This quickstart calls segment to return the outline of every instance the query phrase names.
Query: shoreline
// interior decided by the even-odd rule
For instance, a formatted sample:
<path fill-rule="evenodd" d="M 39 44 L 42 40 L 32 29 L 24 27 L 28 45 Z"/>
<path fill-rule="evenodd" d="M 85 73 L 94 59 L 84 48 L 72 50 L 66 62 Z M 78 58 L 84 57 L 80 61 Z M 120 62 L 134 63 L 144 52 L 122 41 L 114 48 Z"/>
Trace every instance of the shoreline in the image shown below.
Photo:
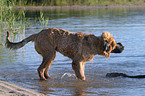
<path fill-rule="evenodd" d="M 47 95 L 40 93 L 30 89 L 21 87 L 17 85 L 11 83 L 1 80 L 0 81 L 0 96 L 47 96 Z"/>
<path fill-rule="evenodd" d="M 42 10 L 57 9 L 91 9 L 106 8 L 145 8 L 145 5 L 108 5 L 110 6 L 105 5 L 107 6 L 103 5 L 89 6 L 81 6 L 77 5 L 75 6 L 15 6 L 14 9 L 17 10 Z"/>

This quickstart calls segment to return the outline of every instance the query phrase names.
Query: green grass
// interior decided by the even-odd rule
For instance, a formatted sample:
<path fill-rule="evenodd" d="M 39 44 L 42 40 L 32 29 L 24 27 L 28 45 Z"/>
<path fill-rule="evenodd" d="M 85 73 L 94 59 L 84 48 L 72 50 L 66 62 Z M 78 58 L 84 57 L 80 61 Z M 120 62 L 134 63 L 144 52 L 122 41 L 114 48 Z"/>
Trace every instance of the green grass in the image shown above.
<path fill-rule="evenodd" d="M 4 42 L 2 39 L 2 34 L 5 34 L 6 31 L 9 31 L 12 35 L 11 34 L 12 38 L 10 39 L 14 40 L 21 32 L 21 34 L 25 34 L 25 28 L 29 26 L 29 27 L 33 25 L 31 23 L 30 25 L 29 18 L 26 18 L 25 16 L 25 12 L 26 11 L 22 10 L 17 13 L 15 12 L 14 7 L 15 6 L 17 6 L 14 4 L 17 4 L 16 0 L 0 0 L 0 44 L 1 46 L 3 41 Z M 38 20 L 36 21 L 39 21 L 39 23 L 42 28 L 42 29 L 46 27 L 48 23 L 48 19 L 43 17 L 45 16 L 44 15 L 42 11 L 40 11 L 40 17 L 36 19 Z M 21 0 L 20 0 L 18 1 L 23 1 Z"/>
<path fill-rule="evenodd" d="M 26 0 L 19 0 L 19 3 L 18 1 L 17 3 L 18 0 L 0 0 L 0 32 L 8 30 L 6 31 L 10 31 L 14 33 L 15 34 L 21 29 L 25 26 L 28 25 L 32 25 L 27 23 L 29 23 L 29 18 L 25 18 L 25 11 L 23 10 L 19 11 L 16 15 L 15 9 L 14 11 L 14 6 L 16 6 L 16 4 L 20 4 L 21 3 L 25 4 L 28 1 Z M 42 25 L 43 29 L 46 25 L 47 27 L 48 22 L 48 18 L 44 18 L 44 15 L 42 11 L 40 11 L 40 15 L 39 18 L 36 19 L 39 20 L 40 24 L 41 27 Z M 25 2 L 25 3 L 22 2 L 26 1 Z"/>
<path fill-rule="evenodd" d="M 89 6 L 92 5 L 109 5 L 107 6 L 112 5 L 127 5 L 136 4 L 134 5 L 139 4 L 144 4 L 145 2 L 145 0 L 15 0 L 16 2 L 14 3 L 18 6 L 29 6 L 27 5 L 32 6 L 65 6 L 80 5 L 80 6 L 85 5 Z M 11 1 L 13 0 L 9 0 Z"/>

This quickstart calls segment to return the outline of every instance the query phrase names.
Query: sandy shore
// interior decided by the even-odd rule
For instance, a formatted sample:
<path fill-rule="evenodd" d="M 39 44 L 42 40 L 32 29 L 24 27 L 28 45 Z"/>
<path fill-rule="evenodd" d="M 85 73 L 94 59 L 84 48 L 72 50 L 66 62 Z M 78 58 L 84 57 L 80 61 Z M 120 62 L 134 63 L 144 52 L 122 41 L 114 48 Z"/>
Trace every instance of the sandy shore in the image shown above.
<path fill-rule="evenodd" d="M 24 88 L 21 87 L 11 83 L 5 82 L 7 81 L 1 81 L 0 79 L 0 96 L 46 96 L 46 95 L 39 93 L 30 89 Z"/>

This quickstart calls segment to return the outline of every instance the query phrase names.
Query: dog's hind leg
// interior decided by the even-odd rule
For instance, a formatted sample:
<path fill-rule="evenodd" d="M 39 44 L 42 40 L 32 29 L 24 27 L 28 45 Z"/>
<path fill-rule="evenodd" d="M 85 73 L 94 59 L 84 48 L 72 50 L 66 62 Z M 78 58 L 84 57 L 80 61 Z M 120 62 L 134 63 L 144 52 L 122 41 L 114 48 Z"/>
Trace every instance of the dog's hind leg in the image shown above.
<path fill-rule="evenodd" d="M 46 79 L 49 79 L 50 77 L 48 73 L 48 71 L 50 67 L 56 56 L 56 52 L 54 52 L 52 57 L 51 60 L 45 65 L 47 66 L 44 72 L 44 75 Z"/>
<path fill-rule="evenodd" d="M 56 52 L 52 51 L 53 52 L 48 52 L 48 54 L 44 56 L 43 55 L 43 60 L 41 64 L 38 69 L 38 73 L 41 80 L 45 80 L 49 78 L 50 78 L 48 74 L 48 71 L 52 63 L 53 62 L 56 55 Z"/>
<path fill-rule="evenodd" d="M 48 73 L 49 67 L 50 69 L 51 64 L 49 64 L 49 66 L 45 69 L 44 73 L 44 77 L 47 79 L 51 78 L 50 77 Z"/>
<path fill-rule="evenodd" d="M 83 70 L 85 75 L 85 66 L 86 62 L 82 62 Z"/>
<path fill-rule="evenodd" d="M 81 80 L 85 80 L 84 69 L 85 65 L 81 62 L 77 61 L 73 61 L 72 63 L 72 67 L 75 72 L 76 77 Z"/>
<path fill-rule="evenodd" d="M 39 78 L 42 80 L 46 80 L 45 76 L 44 78 L 44 73 L 45 69 L 44 68 L 47 62 L 47 61 L 43 56 L 43 60 L 41 64 L 37 70 L 38 70 Z"/>

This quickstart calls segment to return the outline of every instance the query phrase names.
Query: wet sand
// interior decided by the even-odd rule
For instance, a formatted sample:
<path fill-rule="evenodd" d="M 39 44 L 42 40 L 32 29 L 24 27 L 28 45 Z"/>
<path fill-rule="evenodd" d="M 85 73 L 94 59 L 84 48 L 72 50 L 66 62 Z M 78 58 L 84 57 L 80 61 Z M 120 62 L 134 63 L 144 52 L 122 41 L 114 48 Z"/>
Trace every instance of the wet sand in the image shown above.
<path fill-rule="evenodd" d="M 21 87 L 11 83 L 5 82 L 7 81 L 1 81 L 0 79 L 0 96 L 46 96 L 46 95 L 39 93 L 30 89 L 24 88 Z"/>

